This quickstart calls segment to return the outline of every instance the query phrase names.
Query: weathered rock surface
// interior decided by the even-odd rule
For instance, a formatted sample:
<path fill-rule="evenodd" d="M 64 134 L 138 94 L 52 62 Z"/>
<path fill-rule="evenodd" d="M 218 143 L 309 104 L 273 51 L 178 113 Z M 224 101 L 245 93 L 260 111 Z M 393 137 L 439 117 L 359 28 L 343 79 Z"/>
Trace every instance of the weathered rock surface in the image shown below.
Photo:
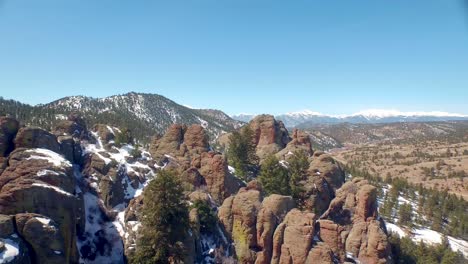
<path fill-rule="evenodd" d="M 391 254 L 387 237 L 382 224 L 377 218 L 376 195 L 376 188 L 360 178 L 346 183 L 336 191 L 336 197 L 330 202 L 327 211 L 318 219 L 318 215 L 306 210 L 302 211 L 294 208 L 294 203 L 291 197 L 276 195 L 272 195 L 262 200 L 261 189 L 255 182 L 251 182 L 247 187 L 241 189 L 237 195 L 227 198 L 219 209 L 218 215 L 226 233 L 234 241 L 236 256 L 240 263 L 255 263 L 259 264 L 270 263 L 331 263 L 351 261 L 359 261 L 363 263 L 391 263 Z M 324 178 L 316 177 L 325 182 Z M 256 232 L 256 239 L 252 236 Z"/>
<path fill-rule="evenodd" d="M 331 156 L 327 154 L 315 153 L 311 163 L 309 167 L 309 175 L 316 175 L 324 178 L 331 187 L 335 190 L 341 187 L 345 180 L 345 172 L 340 166 Z"/>
<path fill-rule="evenodd" d="M 282 222 L 289 211 L 295 207 L 295 203 L 292 197 L 273 194 L 264 199 L 262 203 L 262 207 L 258 213 L 256 226 L 257 230 L 257 247 L 261 251 L 257 253 L 256 264 L 265 264 L 270 263 L 273 251 L 273 235 L 278 225 Z"/>
<path fill-rule="evenodd" d="M 39 239 L 61 241 L 50 244 L 62 253 L 48 256 L 55 256 L 48 263 L 55 263 L 55 258 L 57 262 L 68 263 L 76 263 L 79 259 L 76 244 L 77 227 L 83 226 L 83 212 L 79 212 L 83 203 L 75 195 L 75 180 L 71 163 L 58 154 L 46 149 L 17 149 L 9 155 L 8 166 L 0 176 L 0 214 L 13 215 L 20 215 L 27 212 L 37 214 L 51 220 L 56 231 L 41 230 L 34 222 L 20 226 L 18 220 L 24 218 L 17 218 L 17 227 L 26 227 L 26 229 L 18 229 L 18 232 L 26 232 L 30 234 L 37 232 L 45 236 L 38 238 L 23 236 L 31 246 L 35 256 L 51 252 L 35 252 L 47 243 Z M 44 145 L 40 141 L 33 139 L 33 146 L 37 145 L 47 146 L 48 142 Z M 61 244 L 60 248 L 57 243 Z"/>
<path fill-rule="evenodd" d="M 15 218 L 18 231 L 20 235 L 31 247 L 34 253 L 35 263 L 55 263 L 59 264 L 66 263 L 70 260 L 64 253 L 72 249 L 66 248 L 68 246 L 57 225 L 53 220 L 41 215 L 33 214 L 17 214 Z"/>
<path fill-rule="evenodd" d="M 220 208 L 218 214 L 221 223 L 228 234 L 231 234 L 232 238 L 235 242 L 235 249 L 238 260 L 242 263 L 254 263 L 256 258 L 257 236 L 256 224 L 257 222 L 257 215 L 261 207 L 262 197 L 260 190 L 257 188 L 249 188 L 249 186 L 240 189 L 238 194 L 225 200 L 223 204 Z"/>
<path fill-rule="evenodd" d="M 199 170 L 200 174 L 202 175 L 207 186 L 207 190 L 209 191 L 212 196 L 214 200 L 221 204 L 223 200 L 231 195 L 236 193 L 242 185 L 242 182 L 241 182 L 231 174 L 229 173 L 228 168 L 228 163 L 223 155 L 212 152 L 204 152 L 201 156 L 201 160 Z"/>
<path fill-rule="evenodd" d="M 387 236 L 384 230 L 383 225 L 377 218 L 376 194 L 376 188 L 368 184 L 367 180 L 356 179 L 346 183 L 336 192 L 336 197 L 331 203 L 329 208 L 322 216 L 319 222 L 320 226 L 320 236 L 324 243 L 332 249 L 336 255 L 343 261 L 346 259 L 346 252 L 354 258 L 364 263 L 392 263 L 390 258 L 391 254 Z"/>
<path fill-rule="evenodd" d="M 243 184 L 228 171 L 228 164 L 224 155 L 211 151 L 208 142 L 208 135 L 201 125 L 192 125 L 188 127 L 184 125 L 172 125 L 163 137 L 159 138 L 154 138 L 151 144 L 150 150 L 153 156 L 160 160 L 160 164 L 164 164 L 166 169 L 173 169 L 178 171 L 183 182 L 192 187 L 185 188 L 192 191 L 198 188 L 206 188 L 213 198 L 218 204 L 222 203 L 224 199 L 237 192 Z"/>
<path fill-rule="evenodd" d="M 60 145 L 57 141 L 56 136 L 40 128 L 32 127 L 22 127 L 18 132 L 14 141 L 16 148 L 43 148 L 48 149 L 57 153 L 60 153 Z"/>
<path fill-rule="evenodd" d="M 292 209 L 286 216 L 285 220 L 278 227 L 274 235 L 275 239 L 273 243 L 273 255 L 271 263 L 279 263 L 283 264 L 290 263 L 294 264 L 305 263 L 310 250 L 311 249 L 315 230 L 314 228 L 316 216 L 312 213 L 308 212 L 302 212 L 297 209 Z"/>
<path fill-rule="evenodd" d="M 158 159 L 162 158 L 164 155 L 179 156 L 184 156 L 186 152 L 182 145 L 184 139 L 184 135 L 187 128 L 185 125 L 174 124 L 169 127 L 163 137 L 158 140 L 152 142 L 152 145 L 150 149 L 153 158 Z"/>
<path fill-rule="evenodd" d="M 250 128 L 254 131 L 257 156 L 261 159 L 263 159 L 271 154 L 275 154 L 281 150 L 286 147 L 290 140 L 288 133 L 284 125 L 281 121 L 277 121 L 273 116 L 269 115 L 259 115 L 254 118 L 249 124 Z"/>
<path fill-rule="evenodd" d="M 297 151 L 302 151 L 306 153 L 308 155 L 312 155 L 313 153 L 311 140 L 309 136 L 306 132 L 296 129 L 294 129 L 292 133 L 292 140 L 287 144 L 285 148 L 280 151 L 276 154 L 280 159 L 286 159 L 288 155 Z"/>

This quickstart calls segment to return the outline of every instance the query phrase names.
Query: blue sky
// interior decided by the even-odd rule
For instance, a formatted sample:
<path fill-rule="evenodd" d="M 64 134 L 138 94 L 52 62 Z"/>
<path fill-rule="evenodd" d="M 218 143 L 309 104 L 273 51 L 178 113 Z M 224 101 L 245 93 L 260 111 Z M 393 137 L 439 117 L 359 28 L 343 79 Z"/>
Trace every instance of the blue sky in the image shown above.
<path fill-rule="evenodd" d="M 196 107 L 221 109 L 229 113 L 278 113 L 307 109 L 332 114 L 342 114 L 370 108 L 398 109 L 404 111 L 442 111 L 468 113 L 468 14 L 462 0 L 399 0 L 385 1 L 365 0 L 341 1 L 207 0 L 168 1 L 62 0 L 0 0 L 0 96 L 33 104 L 43 103 L 69 95 L 85 95 L 99 97 L 133 91 L 163 94 L 179 103 Z"/>

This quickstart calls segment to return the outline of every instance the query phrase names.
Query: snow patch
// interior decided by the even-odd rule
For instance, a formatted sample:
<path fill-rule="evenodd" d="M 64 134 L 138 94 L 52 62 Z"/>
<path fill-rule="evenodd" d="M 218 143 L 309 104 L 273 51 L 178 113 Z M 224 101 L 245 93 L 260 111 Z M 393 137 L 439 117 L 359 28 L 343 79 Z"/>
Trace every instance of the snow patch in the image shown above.
<path fill-rule="evenodd" d="M 74 196 L 71 193 L 67 192 L 62 189 L 52 185 L 40 183 L 33 183 L 32 186 L 36 186 L 46 188 L 52 189 L 59 193 L 63 194 L 67 196 Z"/>
<path fill-rule="evenodd" d="M 36 149 L 30 149 L 25 151 L 29 153 L 41 154 L 42 156 L 35 155 L 31 155 L 27 160 L 35 159 L 35 160 L 39 159 L 40 160 L 45 160 L 57 167 L 64 166 L 68 167 L 72 167 L 72 164 L 61 155 L 57 153 L 47 149 L 39 148 L 34 148 Z"/>
<path fill-rule="evenodd" d="M 43 225 L 48 226 L 50 223 L 51 219 L 46 218 L 42 217 L 36 217 L 34 218 L 43 224 Z"/>
<path fill-rule="evenodd" d="M 20 252 L 19 248 L 19 244 L 12 240 L 8 239 L 0 239 L 5 245 L 5 250 L 2 252 L 0 252 L 0 263 L 7 263 L 11 262 L 18 256 Z"/>

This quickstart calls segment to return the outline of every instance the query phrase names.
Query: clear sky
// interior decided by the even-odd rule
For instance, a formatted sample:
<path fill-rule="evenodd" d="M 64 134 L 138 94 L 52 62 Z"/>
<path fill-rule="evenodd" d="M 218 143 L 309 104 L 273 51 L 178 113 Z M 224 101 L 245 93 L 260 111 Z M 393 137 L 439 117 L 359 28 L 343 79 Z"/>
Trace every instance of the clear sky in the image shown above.
<path fill-rule="evenodd" d="M 84 95 L 99 97 L 133 91 L 163 94 L 179 103 L 195 107 L 221 109 L 231 114 L 243 112 L 258 113 L 278 113 L 307 109 L 332 114 L 344 114 L 370 108 L 398 109 L 404 111 L 423 111 L 436 110 L 468 114 L 468 10 L 464 0 L 397 0 L 387 1 L 365 0 L 290 1 L 260 0 L 172 0 L 168 1 L 66 0 L 0 0 L 0 96 L 32 104 L 43 103 L 69 95 Z"/>

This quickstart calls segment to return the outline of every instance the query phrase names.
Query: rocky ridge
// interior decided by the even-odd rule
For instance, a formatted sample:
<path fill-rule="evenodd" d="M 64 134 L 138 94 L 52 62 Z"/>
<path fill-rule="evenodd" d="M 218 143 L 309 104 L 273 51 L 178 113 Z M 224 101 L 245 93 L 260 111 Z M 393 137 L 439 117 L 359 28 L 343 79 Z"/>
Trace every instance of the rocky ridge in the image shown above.
<path fill-rule="evenodd" d="M 306 193 L 304 207 L 299 209 L 291 197 L 278 195 L 265 196 L 260 184 L 255 181 L 245 184 L 230 171 L 225 156 L 210 147 L 207 130 L 200 125 L 171 125 L 163 136 L 154 137 L 148 150 L 137 149 L 131 144 L 117 144 L 115 140 L 120 128 L 97 124 L 90 129 L 79 115 L 70 115 L 67 119 L 59 122 L 51 132 L 35 127 L 22 127 L 12 118 L 0 118 L 0 149 L 2 153 L 0 172 L 0 253 L 12 263 L 125 263 L 126 257 L 134 252 L 140 224 L 140 209 L 144 203 L 142 193 L 147 183 L 162 169 L 176 170 L 180 176 L 189 201 L 204 200 L 218 212 L 219 224 L 214 233 L 208 234 L 200 231 L 198 213 L 194 208 L 190 213 L 193 236 L 185 242 L 189 253 L 184 263 L 226 263 L 236 258 L 238 263 L 308 263 L 319 258 L 325 263 L 343 262 L 354 259 L 370 263 L 378 263 L 389 260 L 386 232 L 381 226 L 377 216 L 374 189 L 364 181 L 355 181 L 344 184 L 344 171 L 328 154 L 312 151 L 310 139 L 300 131 L 294 131 L 291 138 L 282 124 L 270 116 L 264 116 L 249 124 L 255 132 L 257 152 L 263 155 L 275 154 L 286 161 L 290 152 L 301 149 L 310 155 L 310 164 L 307 175 L 301 183 Z"/>

